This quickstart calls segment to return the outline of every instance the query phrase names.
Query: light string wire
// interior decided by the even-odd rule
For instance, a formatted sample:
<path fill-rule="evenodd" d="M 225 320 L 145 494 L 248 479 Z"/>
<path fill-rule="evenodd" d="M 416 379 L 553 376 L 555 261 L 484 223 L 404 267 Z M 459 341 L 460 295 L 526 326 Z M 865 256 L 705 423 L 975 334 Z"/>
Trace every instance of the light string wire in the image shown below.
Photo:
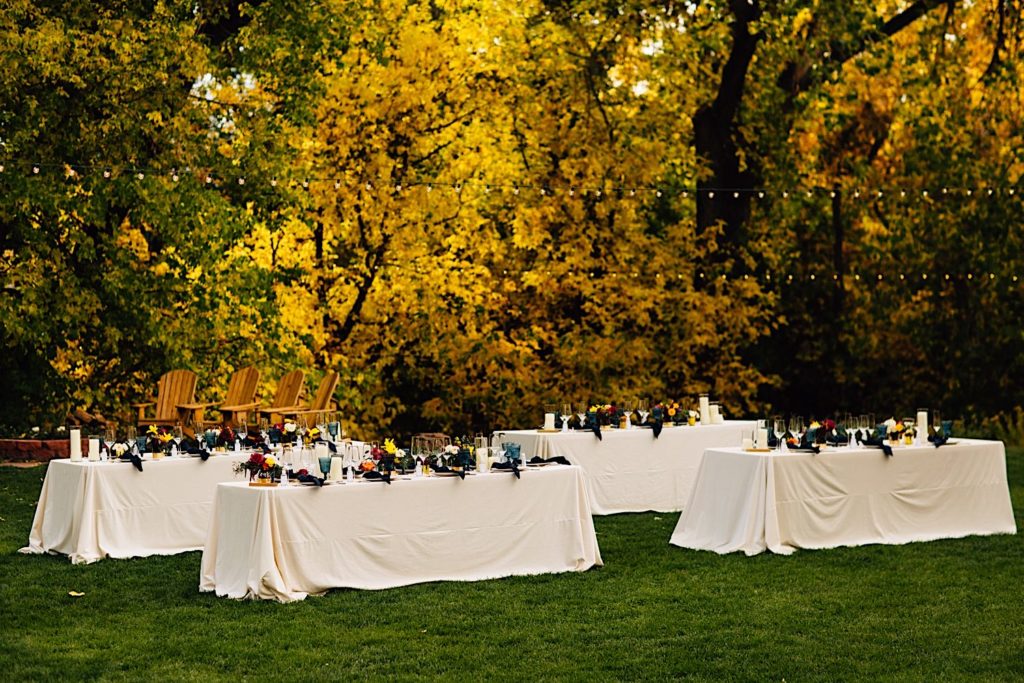
<path fill-rule="evenodd" d="M 326 184 L 338 189 L 362 186 L 366 191 L 389 190 L 397 194 L 417 188 L 430 192 L 441 187 L 460 191 L 471 186 L 485 192 L 506 191 L 516 197 L 527 191 L 553 199 L 556 195 L 590 197 L 599 200 L 617 193 L 616 199 L 647 193 L 659 198 L 674 195 L 683 198 L 705 194 L 710 200 L 720 194 L 738 199 L 747 193 L 757 199 L 835 197 L 839 191 L 835 187 L 805 186 L 781 190 L 770 188 L 689 187 L 668 191 L 659 186 L 641 185 L 613 185 L 609 187 L 564 186 L 561 190 L 524 183 L 487 183 L 475 180 L 451 181 L 417 179 L 409 182 L 353 180 L 330 176 L 281 179 L 273 178 L 266 182 L 271 187 L 284 186 L 309 190 L 313 184 Z M 754 280 L 765 284 L 779 286 L 800 282 L 831 281 L 837 286 L 862 282 L 877 285 L 894 282 L 909 283 L 916 282 L 923 287 L 931 281 L 985 284 L 997 281 L 1020 283 L 1018 274 L 1007 276 L 991 273 L 891 273 L 852 270 L 840 272 L 826 269 L 796 274 L 767 271 L 739 274 L 713 273 L 706 270 L 697 270 L 690 277 L 702 283 Z M 15 169 L 23 168 L 30 177 L 46 176 L 48 170 L 58 170 L 68 180 L 82 180 L 89 174 L 97 174 L 106 182 L 126 177 L 140 182 L 153 177 L 162 177 L 176 183 L 192 177 L 203 186 L 220 187 L 225 181 L 244 186 L 248 184 L 245 174 L 228 178 L 188 167 L 177 169 L 71 163 L 22 162 L 15 162 Z M 909 190 L 898 186 L 868 190 L 857 189 L 843 194 L 857 199 L 907 198 L 919 195 L 924 199 L 947 196 L 1015 196 L 1017 188 L 1013 186 L 946 187 Z M 584 270 L 589 279 L 618 278 L 654 282 L 667 282 L 688 277 L 683 274 L 642 273 L 637 270 Z M 502 276 L 538 275 L 534 269 L 514 270 L 502 269 Z M 13 171 L 8 163 L 0 163 L 0 178 Z"/>

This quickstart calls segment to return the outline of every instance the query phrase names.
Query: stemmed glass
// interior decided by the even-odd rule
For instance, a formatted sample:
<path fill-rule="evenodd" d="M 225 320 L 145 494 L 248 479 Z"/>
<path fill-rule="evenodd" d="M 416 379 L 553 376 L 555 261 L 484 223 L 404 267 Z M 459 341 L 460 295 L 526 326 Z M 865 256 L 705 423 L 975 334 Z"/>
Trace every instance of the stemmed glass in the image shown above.
<path fill-rule="evenodd" d="M 781 415 L 775 415 L 772 419 L 772 427 L 773 433 L 777 441 L 777 449 L 781 451 L 783 444 L 783 438 L 785 435 L 786 427 L 785 422 Z"/>
<path fill-rule="evenodd" d="M 650 414 L 649 403 L 648 399 L 638 399 L 636 403 L 636 407 L 641 419 L 640 425 L 646 424 L 648 415 Z"/>
<path fill-rule="evenodd" d="M 576 404 L 576 414 L 579 420 L 579 425 L 582 429 L 585 419 L 589 410 L 589 406 L 584 400 Z"/>
<path fill-rule="evenodd" d="M 789 431 L 798 441 L 802 441 L 802 437 L 804 429 L 804 422 L 802 416 L 791 416 L 789 424 Z"/>
<path fill-rule="evenodd" d="M 633 399 L 624 399 L 622 403 L 622 408 L 624 412 L 627 417 L 627 426 L 632 426 L 632 415 L 636 407 L 636 401 Z"/>
<path fill-rule="evenodd" d="M 915 418 L 911 417 L 904 417 L 902 421 L 904 428 L 904 443 L 907 443 L 908 439 L 910 433 L 914 431 L 915 426 L 916 422 Z"/>
<path fill-rule="evenodd" d="M 944 435 L 940 411 L 936 410 L 932 410 L 930 413 L 932 428 L 932 433 L 940 437 Z"/>
<path fill-rule="evenodd" d="M 565 432 L 569 431 L 568 423 L 573 414 L 572 406 L 569 402 L 561 403 L 560 414 L 562 422 L 562 431 Z"/>

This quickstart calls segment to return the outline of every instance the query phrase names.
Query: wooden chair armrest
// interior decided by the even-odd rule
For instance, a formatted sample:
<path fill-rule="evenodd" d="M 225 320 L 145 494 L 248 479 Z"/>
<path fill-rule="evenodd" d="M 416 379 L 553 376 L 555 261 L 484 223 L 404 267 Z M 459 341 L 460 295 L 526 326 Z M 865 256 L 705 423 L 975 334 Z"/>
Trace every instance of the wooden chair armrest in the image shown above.
<path fill-rule="evenodd" d="M 305 406 L 270 406 L 258 409 L 261 414 L 269 414 L 273 413 L 286 414 L 294 414 L 305 409 Z"/>
<path fill-rule="evenodd" d="M 229 405 L 219 405 L 216 409 L 222 412 L 237 412 L 254 410 L 259 408 L 259 403 L 249 403 L 251 404 Z"/>
<path fill-rule="evenodd" d="M 134 403 L 130 404 L 130 407 L 137 408 L 142 408 L 150 406 L 155 405 L 156 401 L 152 400 L 147 402 Z"/>
<path fill-rule="evenodd" d="M 207 402 L 205 403 L 193 403 L 177 404 L 175 408 L 186 410 L 196 410 L 205 408 L 217 405 L 216 402 Z"/>
<path fill-rule="evenodd" d="M 285 409 L 277 411 L 285 414 L 292 415 L 299 415 L 318 414 L 328 412 L 331 410 L 329 409 L 317 410 L 313 409 L 303 408 L 298 410 L 293 410 Z"/>

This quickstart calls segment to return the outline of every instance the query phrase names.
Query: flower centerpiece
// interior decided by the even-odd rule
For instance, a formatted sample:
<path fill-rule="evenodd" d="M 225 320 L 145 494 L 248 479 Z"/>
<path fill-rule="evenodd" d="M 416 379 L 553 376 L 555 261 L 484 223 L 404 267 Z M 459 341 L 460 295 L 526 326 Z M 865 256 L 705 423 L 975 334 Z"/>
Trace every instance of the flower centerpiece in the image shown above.
<path fill-rule="evenodd" d="M 297 423 L 287 420 L 283 424 L 281 442 L 285 444 L 295 444 L 299 441 L 300 437 Z"/>
<path fill-rule="evenodd" d="M 216 448 L 223 449 L 233 448 L 237 435 L 235 431 L 229 426 L 225 425 L 216 435 L 214 445 Z"/>
<path fill-rule="evenodd" d="M 145 452 L 151 453 L 158 456 L 158 457 L 170 452 L 174 444 L 173 440 L 173 436 L 168 428 L 151 425 L 147 431 L 147 436 L 145 446 Z"/>
<path fill-rule="evenodd" d="M 234 469 L 235 474 L 244 472 L 249 475 L 250 485 L 276 485 L 276 481 L 280 479 L 282 467 L 273 454 L 257 452 L 251 455 L 249 459 L 235 464 Z"/>
<path fill-rule="evenodd" d="M 902 422 L 891 417 L 884 422 L 886 434 L 891 444 L 898 444 L 903 437 L 906 430 Z"/>

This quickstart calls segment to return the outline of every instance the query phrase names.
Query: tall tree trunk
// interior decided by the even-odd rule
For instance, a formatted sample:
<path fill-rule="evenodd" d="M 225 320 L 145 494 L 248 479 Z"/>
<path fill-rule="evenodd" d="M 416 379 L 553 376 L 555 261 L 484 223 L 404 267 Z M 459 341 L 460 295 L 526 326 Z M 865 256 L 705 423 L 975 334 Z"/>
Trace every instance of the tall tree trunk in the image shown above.
<path fill-rule="evenodd" d="M 714 100 L 700 107 L 693 117 L 695 150 L 710 174 L 698 181 L 697 206 L 697 231 L 703 231 L 720 221 L 724 222 L 726 243 L 735 243 L 740 240 L 743 227 L 750 215 L 751 191 L 759 180 L 755 169 L 741 168 L 737 142 L 737 117 L 742 100 L 746 76 L 758 44 L 763 37 L 763 33 L 750 31 L 750 25 L 759 18 L 761 11 L 759 3 L 743 0 L 730 0 L 730 8 L 734 18 L 731 27 L 733 41 L 730 53 L 723 67 L 718 90 Z"/>

